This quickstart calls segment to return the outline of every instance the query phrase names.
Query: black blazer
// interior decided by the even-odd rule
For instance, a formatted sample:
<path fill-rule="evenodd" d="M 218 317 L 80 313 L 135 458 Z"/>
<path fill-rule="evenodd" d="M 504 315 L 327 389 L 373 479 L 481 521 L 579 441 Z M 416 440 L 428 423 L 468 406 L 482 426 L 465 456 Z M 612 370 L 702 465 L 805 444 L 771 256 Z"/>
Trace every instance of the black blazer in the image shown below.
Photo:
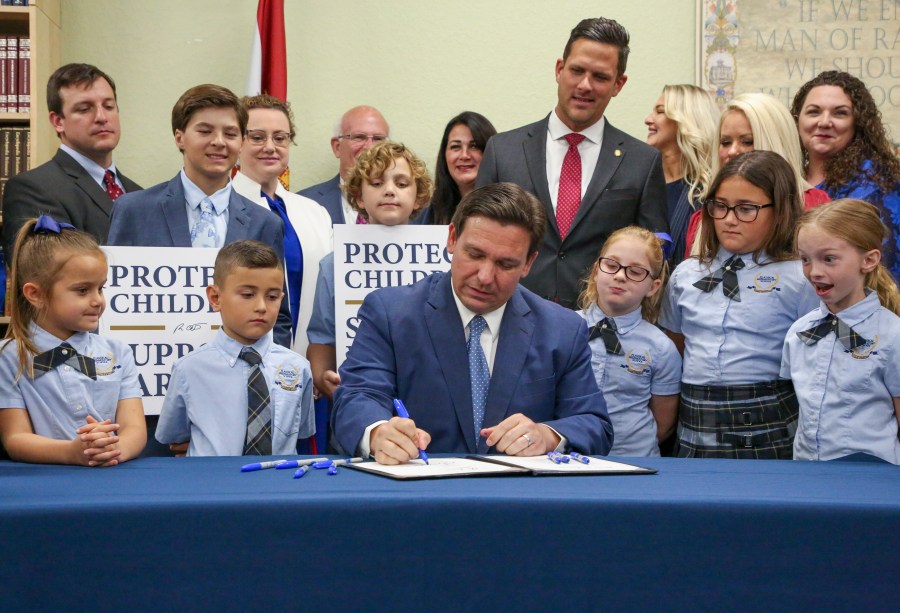
<path fill-rule="evenodd" d="M 5 189 L 3 199 L 3 248 L 7 256 L 7 265 L 11 264 L 12 250 L 17 232 L 27 219 L 46 214 L 61 222 L 70 223 L 78 229 L 91 233 L 102 246 L 107 240 L 113 204 L 105 192 L 78 162 L 62 150 L 58 150 L 51 160 L 33 169 L 10 178 Z M 122 182 L 126 192 L 138 191 L 142 188 L 119 172 L 118 177 Z"/>
<path fill-rule="evenodd" d="M 497 182 L 513 182 L 535 194 L 544 205 L 548 218 L 548 227 L 529 275 L 522 280 L 523 285 L 539 295 L 569 308 L 576 308 L 583 277 L 588 273 L 604 242 L 613 231 L 629 225 L 638 225 L 656 232 L 668 232 L 665 187 L 660 155 L 657 150 L 615 128 L 607 121 L 597 165 L 570 230 L 564 241 L 560 237 L 552 205 L 546 173 L 546 146 L 548 117 L 540 121 L 493 137 L 488 143 L 480 166 L 476 186 L 481 186 Z"/>

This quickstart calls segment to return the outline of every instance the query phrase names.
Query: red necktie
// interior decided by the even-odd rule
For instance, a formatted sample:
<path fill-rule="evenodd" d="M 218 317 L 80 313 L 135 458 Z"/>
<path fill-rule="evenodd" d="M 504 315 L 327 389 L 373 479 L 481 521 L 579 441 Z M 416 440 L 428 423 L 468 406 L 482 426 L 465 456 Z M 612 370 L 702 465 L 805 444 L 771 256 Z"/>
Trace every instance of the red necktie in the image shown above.
<path fill-rule="evenodd" d="M 581 192 L 582 174 L 581 159 L 577 147 L 585 139 L 582 134 L 570 133 L 564 137 L 569 146 L 563 161 L 561 170 L 556 212 L 557 222 L 561 239 L 565 238 L 575 217 L 581 202 Z"/>
<path fill-rule="evenodd" d="M 115 174 L 110 170 L 106 170 L 103 181 L 105 190 L 111 201 L 115 202 L 118 197 L 122 196 L 124 192 L 121 187 L 117 184 Z"/>

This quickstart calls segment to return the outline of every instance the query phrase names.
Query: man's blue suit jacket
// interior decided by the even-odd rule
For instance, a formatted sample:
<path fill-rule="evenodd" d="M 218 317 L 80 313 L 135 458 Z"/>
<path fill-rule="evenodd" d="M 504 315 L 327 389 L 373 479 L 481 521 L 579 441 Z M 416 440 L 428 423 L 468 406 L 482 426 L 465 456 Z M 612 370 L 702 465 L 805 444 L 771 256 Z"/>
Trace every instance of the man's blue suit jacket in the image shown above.
<path fill-rule="evenodd" d="M 113 207 L 107 244 L 113 246 L 191 247 L 190 229 L 187 215 L 183 185 L 179 174 L 171 180 L 141 191 L 128 193 L 117 199 Z M 282 261 L 284 257 L 283 222 L 276 214 L 269 212 L 232 190 L 228 208 L 228 220 L 225 244 L 244 239 L 254 239 L 271 246 Z M 284 298 L 274 331 L 274 341 L 289 348 L 291 344 L 291 322 L 288 300 Z"/>
<path fill-rule="evenodd" d="M 340 174 L 327 181 L 307 188 L 298 192 L 298 194 L 311 199 L 323 206 L 328 212 L 332 219 L 332 224 L 342 224 L 346 223 L 344 215 L 340 185 Z"/>
<path fill-rule="evenodd" d="M 345 362 L 340 369 L 342 384 L 337 388 L 333 418 L 335 434 L 341 446 L 350 453 L 356 450 L 366 426 L 392 417 L 392 400 L 399 397 L 406 405 L 415 423 L 433 437 L 427 450 L 442 453 L 488 453 L 483 437 L 476 448 L 467 351 L 463 325 L 452 293 L 450 273 L 436 273 L 410 286 L 385 288 L 369 293 L 359 312 L 360 325 Z M 606 454 L 611 447 L 614 432 L 592 370 L 586 323 L 576 313 L 544 300 L 519 285 L 504 312 L 485 411 L 484 426 L 493 426 L 517 412 L 551 427 L 567 438 L 570 447 L 583 453 Z"/>

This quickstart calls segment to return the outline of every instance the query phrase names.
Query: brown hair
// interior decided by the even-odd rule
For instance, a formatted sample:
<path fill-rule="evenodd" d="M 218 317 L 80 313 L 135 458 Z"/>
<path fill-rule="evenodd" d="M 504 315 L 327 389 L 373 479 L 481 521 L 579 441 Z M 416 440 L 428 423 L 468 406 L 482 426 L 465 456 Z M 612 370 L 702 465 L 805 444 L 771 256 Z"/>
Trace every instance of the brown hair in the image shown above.
<path fill-rule="evenodd" d="M 618 240 L 631 239 L 641 242 L 646 249 L 646 253 L 650 266 L 651 279 L 661 279 L 661 285 L 653 296 L 646 296 L 641 303 L 642 318 L 649 322 L 655 324 L 659 316 L 660 309 L 668 274 L 668 267 L 662 247 L 664 241 L 647 229 L 637 226 L 627 226 L 614 232 L 607 238 L 596 259 L 589 273 L 582 279 L 583 289 L 579 297 L 579 307 L 586 311 L 591 305 L 598 304 L 599 295 L 594 280 L 599 268 L 599 257 L 603 257 L 607 252 L 609 247 Z"/>
<path fill-rule="evenodd" d="M 58 233 L 50 231 L 33 232 L 38 219 L 33 218 L 26 221 L 17 234 L 10 276 L 11 297 L 10 308 L 10 322 L 5 338 L 18 342 L 19 376 L 25 371 L 32 377 L 32 357 L 39 352 L 31 337 L 30 325 L 40 319 L 44 310 L 32 304 L 25 296 L 23 288 L 26 283 L 33 283 L 49 294 L 47 299 L 52 299 L 49 292 L 59 276 L 61 270 L 72 256 L 84 254 L 96 255 L 106 261 L 106 257 L 93 236 L 85 232 L 65 227 Z M 0 349 L 4 350 L 9 344 L 8 340 Z"/>
<path fill-rule="evenodd" d="M 629 45 L 630 37 L 626 29 L 620 24 L 614 20 L 602 17 L 585 19 L 578 23 L 572 30 L 563 52 L 563 61 L 567 59 L 576 40 L 581 39 L 587 39 L 599 43 L 611 45 L 617 48 L 618 52 L 617 70 L 618 76 L 624 75 L 626 69 L 627 61 L 630 50 Z"/>
<path fill-rule="evenodd" d="M 831 236 L 844 240 L 862 253 L 874 250 L 882 251 L 883 244 L 889 238 L 890 232 L 881 219 L 878 209 L 870 203 L 856 199 L 846 198 L 836 200 L 810 210 L 802 216 L 797 227 L 797 234 L 805 226 L 815 226 Z M 876 291 L 882 306 L 900 316 L 900 290 L 888 269 L 880 262 L 874 269 L 865 275 L 864 285 Z"/>
<path fill-rule="evenodd" d="M 47 103 L 49 111 L 63 117 L 63 105 L 60 90 L 64 87 L 69 87 L 75 85 L 83 87 L 89 87 L 98 79 L 105 79 L 110 86 L 115 98 L 116 92 L 116 87 L 112 78 L 95 66 L 82 63 L 72 63 L 59 67 L 50 77 L 47 84 Z"/>
<path fill-rule="evenodd" d="M 256 240 L 246 239 L 232 242 L 220 249 L 215 260 L 214 277 L 214 284 L 221 286 L 227 277 L 238 267 L 243 267 L 252 269 L 269 268 L 283 270 L 282 264 L 273 248 L 265 243 Z"/>
<path fill-rule="evenodd" d="M 253 96 L 246 96 L 240 99 L 241 106 L 245 109 L 249 118 L 249 111 L 256 109 L 269 109 L 281 111 L 287 117 L 289 124 L 289 132 L 292 143 L 296 135 L 294 117 L 290 103 L 279 99 L 269 94 L 261 94 Z"/>
<path fill-rule="evenodd" d="M 759 252 L 764 252 L 772 262 L 796 259 L 794 230 L 802 213 L 802 204 L 793 169 L 783 157 L 771 151 L 754 150 L 736 156 L 721 169 L 712 182 L 708 191 L 708 199 L 714 199 L 722 183 L 731 177 L 740 177 L 762 190 L 774 205 L 773 228 L 763 246 L 753 254 L 753 260 L 758 263 Z M 713 219 L 704 205 L 700 238 L 700 260 L 708 264 L 715 258 L 720 246 Z"/>
<path fill-rule="evenodd" d="M 885 130 L 880 113 L 871 94 L 863 81 L 845 72 L 832 70 L 823 72 L 800 87 L 792 102 L 791 113 L 797 122 L 809 93 L 816 86 L 836 86 L 841 88 L 851 101 L 855 132 L 852 140 L 845 148 L 829 157 L 825 164 L 825 187 L 835 189 L 846 186 L 860 171 L 861 165 L 867 160 L 871 161 L 872 167 L 867 173 L 867 178 L 887 193 L 894 191 L 900 179 L 900 163 Z M 803 149 L 804 166 L 808 168 L 808 153 Z"/>
<path fill-rule="evenodd" d="M 406 160 L 410 168 L 416 187 L 416 203 L 420 206 L 410 214 L 410 220 L 415 219 L 424 209 L 428 204 L 433 192 L 433 183 L 428 173 L 425 163 L 419 158 L 407 147 L 401 143 L 390 141 L 382 141 L 360 154 L 345 183 L 344 188 L 348 202 L 363 218 L 368 219 L 368 213 L 360 208 L 358 202 L 361 198 L 363 182 L 370 182 L 380 177 L 395 164 L 395 159 L 402 158 Z"/>
<path fill-rule="evenodd" d="M 230 108 L 234 110 L 242 135 L 246 135 L 248 115 L 237 96 L 227 88 L 212 84 L 204 84 L 193 87 L 184 92 L 172 109 L 171 123 L 173 132 L 185 130 L 192 116 L 197 112 L 206 108 Z"/>
<path fill-rule="evenodd" d="M 536 252 L 543 238 L 548 224 L 543 204 L 531 193 L 516 184 L 508 182 L 500 182 L 475 189 L 462 199 L 451 221 L 458 236 L 462 235 L 467 219 L 473 216 L 481 216 L 504 225 L 515 225 L 528 231 L 530 236 L 529 255 Z"/>

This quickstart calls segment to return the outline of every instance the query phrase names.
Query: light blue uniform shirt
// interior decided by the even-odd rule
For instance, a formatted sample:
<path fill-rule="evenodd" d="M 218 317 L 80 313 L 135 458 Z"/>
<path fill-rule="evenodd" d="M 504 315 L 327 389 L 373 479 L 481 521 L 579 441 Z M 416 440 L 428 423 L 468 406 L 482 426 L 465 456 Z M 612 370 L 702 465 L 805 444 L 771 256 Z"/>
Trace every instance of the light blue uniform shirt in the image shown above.
<path fill-rule="evenodd" d="M 721 248 L 710 265 L 703 265 L 698 258 L 689 258 L 677 266 L 669 281 L 659 321 L 661 327 L 683 335 L 685 340 L 684 361 L 682 380 L 687 384 L 720 386 L 750 384 L 776 380 L 779 375 L 784 338 L 789 327 L 798 319 L 816 307 L 818 300 L 812 287 L 802 274 L 802 265 L 797 259 L 760 265 L 753 262 L 752 254 L 741 255 L 745 267 L 737 273 L 741 302 L 734 301 L 724 295 L 721 283 L 708 293 L 693 286 L 695 282 L 717 270 L 732 254 Z M 759 255 L 760 262 L 769 261 L 765 254 Z"/>
<path fill-rule="evenodd" d="M 230 179 L 225 187 L 208 196 L 188 178 L 182 168 L 180 175 L 185 195 L 185 203 L 188 219 L 188 229 L 193 228 L 201 216 L 200 204 L 203 199 L 208 197 L 212 202 L 215 213 L 212 220 L 216 230 L 216 247 L 220 248 L 224 246 L 227 232 L 228 218 L 229 220 L 228 207 L 232 191 L 232 185 Z"/>
<path fill-rule="evenodd" d="M 334 253 L 332 252 L 324 256 L 320 262 L 312 315 L 307 330 L 307 335 L 309 343 L 329 345 L 336 345 L 335 298 L 334 275 Z"/>
<path fill-rule="evenodd" d="M 785 340 L 781 372 L 782 378 L 792 379 L 800 407 L 798 427 L 794 442 L 794 459 L 813 460 L 827 460 L 861 452 L 874 455 L 894 464 L 900 464 L 900 441 L 898 437 L 898 423 L 893 403 L 893 397 L 900 397 L 900 317 L 881 306 L 876 292 L 870 290 L 866 298 L 838 314 L 839 318 L 870 343 L 849 352 L 832 332 L 812 346 L 804 344 L 796 333 L 815 327 L 829 312 L 824 304 L 792 325 Z"/>
<path fill-rule="evenodd" d="M 624 355 L 608 354 L 601 338 L 590 341 L 591 360 L 597 384 L 603 393 L 614 431 L 614 444 L 608 455 L 640 457 L 660 455 L 657 439 L 657 425 L 649 406 L 651 395 L 677 395 L 680 391 L 682 361 L 674 343 L 655 326 L 643 320 L 639 308 L 629 314 L 613 318 L 617 327 L 617 333 Z M 586 311 L 578 312 L 586 321 L 589 328 L 607 317 L 595 303 Z"/>
<path fill-rule="evenodd" d="M 97 379 L 93 380 L 79 370 L 64 364 L 34 379 L 30 378 L 25 370 L 17 382 L 18 362 L 17 342 L 9 342 L 0 354 L 0 408 L 26 408 L 35 434 L 58 440 L 73 440 L 77 429 L 85 424 L 88 415 L 99 421 L 109 419 L 115 422 L 118 400 L 142 397 L 132 350 L 129 346 L 117 340 L 85 332 L 76 333 L 64 341 L 33 324 L 29 330 L 40 354 L 67 342 L 79 353 L 95 360 Z"/>
<path fill-rule="evenodd" d="M 248 411 L 248 396 L 247 381 L 251 366 L 238 356 L 245 345 L 234 340 L 220 329 L 214 340 L 176 361 L 156 431 L 156 439 L 163 444 L 183 442 L 190 439 L 188 456 L 242 456 L 246 435 Z M 261 368 L 269 389 L 272 412 L 272 441 L 273 455 L 295 455 L 298 439 L 313 436 L 315 429 L 311 376 L 307 360 L 298 354 L 272 342 L 271 335 L 267 334 L 251 345 L 262 357 Z"/>

